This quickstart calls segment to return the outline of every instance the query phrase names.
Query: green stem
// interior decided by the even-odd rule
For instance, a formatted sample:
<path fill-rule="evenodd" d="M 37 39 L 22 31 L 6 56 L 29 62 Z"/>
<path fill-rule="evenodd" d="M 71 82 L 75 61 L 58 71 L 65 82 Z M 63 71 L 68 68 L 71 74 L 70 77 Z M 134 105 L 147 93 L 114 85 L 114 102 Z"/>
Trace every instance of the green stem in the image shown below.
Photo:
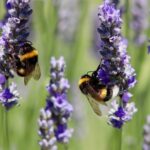
<path fill-rule="evenodd" d="M 121 130 L 120 128 L 120 134 L 119 132 L 120 136 L 120 150 L 122 149 L 122 138 L 123 126 Z"/>
<path fill-rule="evenodd" d="M 108 148 L 107 146 L 107 150 L 111 150 L 109 149 L 114 150 L 121 150 L 122 148 L 122 129 L 113 129 L 112 135 L 111 135 L 108 144 L 109 142 Z"/>
<path fill-rule="evenodd" d="M 8 120 L 8 113 L 5 109 L 4 107 L 3 112 L 3 130 L 4 128 L 3 133 L 3 140 L 4 146 L 4 150 L 10 150 L 9 145 L 9 133 Z"/>
<path fill-rule="evenodd" d="M 2 132 L 1 137 L 1 143 L 2 147 L 1 148 L 5 147 L 4 146 L 3 138 L 4 140 L 3 136 L 4 137 L 3 122 L 3 108 L 1 106 L 1 124 L 2 122 L 1 127 L 1 134 Z"/>
<path fill-rule="evenodd" d="M 66 143 L 64 146 L 64 150 L 69 150 L 68 145 Z"/>
<path fill-rule="evenodd" d="M 129 33 L 130 33 L 129 30 L 129 23 L 130 19 L 129 14 L 130 16 L 129 11 L 129 0 L 126 0 L 125 3 L 126 12 L 125 17 L 125 21 L 126 25 L 125 30 L 125 35 L 128 40 L 130 36 Z"/>
<path fill-rule="evenodd" d="M 121 150 L 122 148 L 122 129 L 117 130 L 119 129 L 115 129 L 116 131 L 115 130 L 115 135 L 114 139 L 117 139 L 115 140 L 114 145 L 114 149 L 112 150 Z M 116 138 L 116 137 L 117 137 L 118 138 Z M 117 143 L 118 143 L 118 144 L 117 145 Z"/>

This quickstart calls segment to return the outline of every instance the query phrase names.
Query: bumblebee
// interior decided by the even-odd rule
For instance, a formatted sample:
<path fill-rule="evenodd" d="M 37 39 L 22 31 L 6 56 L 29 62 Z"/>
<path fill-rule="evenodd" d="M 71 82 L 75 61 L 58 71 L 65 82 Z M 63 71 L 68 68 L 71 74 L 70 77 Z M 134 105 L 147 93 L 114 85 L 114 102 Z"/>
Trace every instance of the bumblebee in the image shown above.
<path fill-rule="evenodd" d="M 80 79 L 78 85 L 79 83 L 79 87 L 81 91 L 84 95 L 86 95 L 87 98 L 91 106 L 96 114 L 100 116 L 102 115 L 101 111 L 100 104 L 105 105 L 107 105 L 106 102 L 115 97 L 118 96 L 119 92 L 119 87 L 115 85 L 110 87 L 108 87 L 100 83 L 100 81 L 96 78 L 95 73 L 97 72 L 93 72 L 92 76 L 91 76 L 87 74 L 83 75 Z"/>
<path fill-rule="evenodd" d="M 32 77 L 36 80 L 40 80 L 39 79 L 41 75 L 40 68 L 38 62 L 38 51 L 33 47 L 32 47 L 31 43 L 27 42 L 28 43 L 24 43 L 19 50 L 19 56 L 18 54 L 15 58 L 15 71 L 19 76 L 24 77 L 24 82 L 26 86 L 28 82 Z"/>

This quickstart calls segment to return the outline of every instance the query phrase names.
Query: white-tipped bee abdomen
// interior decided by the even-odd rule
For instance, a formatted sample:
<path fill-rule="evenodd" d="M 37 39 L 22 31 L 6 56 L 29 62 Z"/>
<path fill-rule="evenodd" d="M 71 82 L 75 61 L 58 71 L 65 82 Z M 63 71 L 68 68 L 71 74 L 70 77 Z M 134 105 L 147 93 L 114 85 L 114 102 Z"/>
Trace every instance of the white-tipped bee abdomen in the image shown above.
<path fill-rule="evenodd" d="M 118 96 L 119 92 L 119 87 L 117 85 L 113 85 L 115 86 L 112 88 L 112 99 Z"/>

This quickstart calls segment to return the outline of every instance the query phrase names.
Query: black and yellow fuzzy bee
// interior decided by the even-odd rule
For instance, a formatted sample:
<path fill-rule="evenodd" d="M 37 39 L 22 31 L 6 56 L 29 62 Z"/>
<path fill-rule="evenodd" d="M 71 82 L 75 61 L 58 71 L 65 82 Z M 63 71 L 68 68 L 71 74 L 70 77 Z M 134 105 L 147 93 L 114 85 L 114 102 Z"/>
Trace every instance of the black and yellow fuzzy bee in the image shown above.
<path fill-rule="evenodd" d="M 25 86 L 31 78 L 32 76 L 35 80 L 39 80 L 39 79 L 41 75 L 40 66 L 39 68 L 38 59 L 38 51 L 33 47 L 32 47 L 31 43 L 27 42 L 25 43 L 24 43 L 21 47 L 19 51 L 20 51 L 19 56 L 18 54 L 15 58 L 15 71 L 19 76 L 24 77 L 24 80 Z"/>
<path fill-rule="evenodd" d="M 104 86 L 106 85 L 101 84 L 97 77 L 96 76 L 94 71 L 93 73 L 90 77 L 90 75 L 86 74 L 82 76 L 81 77 L 78 84 L 79 84 L 79 87 L 81 91 L 84 95 L 86 95 L 87 98 L 91 106 L 96 114 L 100 116 L 102 115 L 101 111 L 100 104 L 105 105 L 106 105 L 106 102 L 112 99 L 117 96 L 118 96 L 119 92 L 119 87 L 116 85 L 110 87 Z"/>

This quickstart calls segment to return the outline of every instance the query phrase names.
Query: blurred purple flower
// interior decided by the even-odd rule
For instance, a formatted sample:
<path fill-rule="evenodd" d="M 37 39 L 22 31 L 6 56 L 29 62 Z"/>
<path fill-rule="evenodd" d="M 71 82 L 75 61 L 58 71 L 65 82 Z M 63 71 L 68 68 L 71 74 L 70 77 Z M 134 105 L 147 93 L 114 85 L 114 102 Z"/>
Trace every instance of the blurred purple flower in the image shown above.
<path fill-rule="evenodd" d="M 147 116 L 147 121 L 145 125 L 144 126 L 144 137 L 143 146 L 142 150 L 149 150 L 150 148 L 150 115 Z"/>
<path fill-rule="evenodd" d="M 134 32 L 134 40 L 137 45 L 140 45 L 145 44 L 143 43 L 147 41 L 147 38 L 144 32 L 145 32 L 145 31 L 148 27 L 148 9 L 149 11 L 148 6 L 148 0 L 133 0 L 132 3 L 132 21 L 131 25 Z"/>
<path fill-rule="evenodd" d="M 97 33 L 97 29 L 99 25 L 98 16 L 95 14 L 98 13 L 94 11 L 93 13 L 92 11 L 91 17 L 92 29 L 91 27 L 92 36 L 91 43 L 91 47 L 90 48 L 93 53 L 94 51 L 95 56 L 98 58 L 99 58 L 98 51 L 100 47 L 99 36 L 98 31 Z"/>
<path fill-rule="evenodd" d="M 40 125 L 39 134 L 42 139 L 40 143 L 41 148 L 42 150 L 53 149 L 53 147 L 55 147 L 54 149 L 57 149 L 57 142 L 65 144 L 67 144 L 72 135 L 73 129 L 68 128 L 67 124 L 68 120 L 71 116 L 73 109 L 72 105 L 67 101 L 67 93 L 68 89 L 70 86 L 67 79 L 64 78 L 64 69 L 65 65 L 64 58 L 60 57 L 57 61 L 53 56 L 50 63 L 51 65 L 50 73 L 51 77 L 49 85 L 47 87 L 48 93 L 49 91 L 49 95 L 47 98 L 46 105 L 45 109 L 42 110 L 42 116 L 41 116 L 39 120 L 39 127 Z M 45 113 L 50 113 L 49 117 L 42 117 Z M 52 139 L 55 139 L 52 144 L 49 144 Z M 42 122 L 46 122 L 44 123 L 48 125 L 42 125 Z M 45 143 L 42 143 L 44 139 Z M 48 123 L 51 122 L 51 124 Z M 51 129 L 51 134 L 50 132 Z"/>
<path fill-rule="evenodd" d="M 71 0 L 73 1 L 67 0 L 59 1 L 59 2 L 56 0 L 53 1 L 56 3 L 58 2 L 57 6 L 58 10 L 58 34 L 60 38 L 67 42 L 72 42 L 74 40 L 76 31 L 77 31 L 78 26 L 80 21 L 79 22 L 80 18 L 80 0 Z"/>
<path fill-rule="evenodd" d="M 148 45 L 148 54 L 150 54 L 150 45 Z"/>
<path fill-rule="evenodd" d="M 133 103 L 128 103 L 129 99 L 131 98 L 131 94 L 127 91 L 131 88 L 135 86 L 136 81 L 135 76 L 136 76 L 135 71 L 130 64 L 130 55 L 129 57 L 126 50 L 127 46 L 127 40 L 122 37 L 121 30 L 122 20 L 120 16 L 120 11 L 115 8 L 114 5 L 106 1 L 104 4 L 99 7 L 99 11 L 98 16 L 99 16 L 100 24 L 98 30 L 98 31 L 100 35 L 100 47 L 99 51 L 101 56 L 101 64 L 97 72 L 97 77 L 100 81 L 103 84 L 107 86 L 112 86 L 116 85 L 118 86 L 120 90 L 119 95 L 121 98 L 120 102 L 117 105 L 117 100 L 114 101 L 112 105 L 112 110 L 110 110 L 108 123 L 117 128 L 121 128 L 124 123 L 130 120 L 131 120 L 132 116 L 137 110 L 134 105 Z"/>

